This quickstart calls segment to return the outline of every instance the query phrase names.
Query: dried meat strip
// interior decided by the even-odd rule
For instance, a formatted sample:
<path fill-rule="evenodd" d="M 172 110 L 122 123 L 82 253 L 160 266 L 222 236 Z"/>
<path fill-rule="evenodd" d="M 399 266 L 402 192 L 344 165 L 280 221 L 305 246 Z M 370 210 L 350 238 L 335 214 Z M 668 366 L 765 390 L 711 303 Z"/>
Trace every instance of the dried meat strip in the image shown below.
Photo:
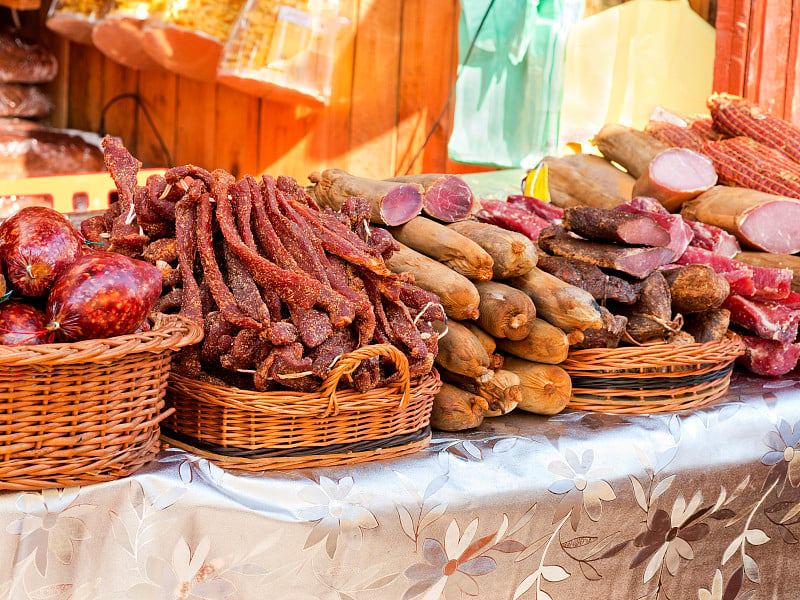
<path fill-rule="evenodd" d="M 197 210 L 197 245 L 206 281 L 217 305 L 227 320 L 238 326 L 257 330 L 262 329 L 262 325 L 242 311 L 224 280 L 215 256 L 213 241 L 213 212 L 209 193 L 203 193 L 199 200 Z"/>
<path fill-rule="evenodd" d="M 232 209 L 227 193 L 217 195 L 217 218 L 223 235 L 258 283 L 263 287 L 274 289 L 286 304 L 309 308 L 317 304 L 329 313 L 334 326 L 341 327 L 351 323 L 355 315 L 354 309 L 342 295 L 309 276 L 285 269 L 255 252 L 244 243 L 239 235 Z"/>

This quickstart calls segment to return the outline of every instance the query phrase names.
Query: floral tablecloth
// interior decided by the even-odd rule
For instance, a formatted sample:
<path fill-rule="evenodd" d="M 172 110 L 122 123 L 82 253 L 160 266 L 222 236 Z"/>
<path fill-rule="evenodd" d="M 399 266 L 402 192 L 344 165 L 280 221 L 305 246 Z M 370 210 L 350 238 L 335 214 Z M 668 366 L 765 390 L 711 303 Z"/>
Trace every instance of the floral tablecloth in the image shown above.
<path fill-rule="evenodd" d="M 418 599 L 454 598 L 727 600 L 800 598 L 800 378 L 767 380 L 736 374 L 726 401 L 682 415 L 630 416 L 568 412 L 549 418 L 520 413 L 490 420 L 480 430 L 462 434 L 435 434 L 430 448 L 408 457 L 351 466 L 259 474 L 234 474 L 182 451 L 168 449 L 135 476 L 112 483 L 52 491 L 0 494 L 0 600 L 191 599 Z"/>

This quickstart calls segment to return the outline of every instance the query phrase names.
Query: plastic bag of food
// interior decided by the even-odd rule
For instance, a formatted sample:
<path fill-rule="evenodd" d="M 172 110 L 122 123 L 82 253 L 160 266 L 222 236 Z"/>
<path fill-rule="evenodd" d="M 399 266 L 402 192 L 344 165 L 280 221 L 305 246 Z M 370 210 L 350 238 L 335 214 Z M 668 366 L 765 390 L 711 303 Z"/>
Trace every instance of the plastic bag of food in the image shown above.
<path fill-rule="evenodd" d="M 217 74 L 219 82 L 242 91 L 280 101 L 303 102 L 310 104 L 326 104 L 330 98 L 335 45 L 337 32 L 347 21 L 339 17 L 339 0 L 248 0 L 232 30 L 223 52 Z"/>
<path fill-rule="evenodd" d="M 54 0 L 50 6 L 45 23 L 48 28 L 75 42 L 88 45 L 92 44 L 92 30 L 97 21 L 103 16 L 106 0 Z"/>
<path fill-rule="evenodd" d="M 146 51 L 143 30 L 152 15 L 164 9 L 166 3 L 162 0 L 145 1 L 139 0 L 110 0 L 102 19 L 97 22 L 92 31 L 92 42 L 104 55 L 118 63 L 130 68 L 140 70 L 153 70 L 161 68 L 160 64 Z"/>
<path fill-rule="evenodd" d="M 144 48 L 156 62 L 168 70 L 193 79 L 210 82 L 215 81 L 217 69 L 222 53 L 223 45 L 227 39 L 244 3 L 244 0 L 228 0 L 224 2 L 216 2 L 212 0 L 167 0 L 160 10 L 151 10 L 150 15 L 142 30 Z"/>

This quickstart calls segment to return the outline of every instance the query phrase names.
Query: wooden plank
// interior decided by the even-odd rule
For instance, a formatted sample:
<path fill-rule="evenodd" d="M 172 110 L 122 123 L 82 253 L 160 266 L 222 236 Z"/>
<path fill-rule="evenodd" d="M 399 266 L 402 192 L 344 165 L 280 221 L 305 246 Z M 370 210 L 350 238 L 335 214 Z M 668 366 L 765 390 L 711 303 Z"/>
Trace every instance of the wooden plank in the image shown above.
<path fill-rule="evenodd" d="M 215 166 L 226 170 L 237 177 L 247 174 L 257 174 L 258 168 L 259 98 L 219 84 L 216 88 L 216 123 Z"/>
<path fill-rule="evenodd" d="M 759 105 L 771 114 L 782 117 L 784 113 L 785 92 L 790 41 L 792 14 L 792 0 L 774 0 L 770 2 L 764 2 L 765 11 L 762 41 L 761 64 L 758 86 Z"/>
<path fill-rule="evenodd" d="M 148 72 L 146 77 L 142 77 L 139 87 L 139 95 L 153 122 L 152 126 L 145 116 L 143 108 L 139 107 L 138 127 L 136 133 L 137 158 L 142 161 L 144 167 L 163 167 L 167 166 L 168 159 L 155 133 L 154 127 L 162 139 L 170 155 L 174 156 L 177 143 L 175 116 L 177 97 L 177 82 L 178 76 L 165 70 L 155 70 Z"/>
<path fill-rule="evenodd" d="M 772 57 L 764 57 L 764 45 L 766 6 L 766 2 L 751 2 L 749 25 L 747 31 L 747 46 L 744 76 L 744 96 L 757 103 L 761 103 L 760 92 L 760 85 L 763 59 L 772 60 Z"/>
<path fill-rule="evenodd" d="M 262 104 L 261 142 L 259 152 L 264 165 L 265 152 L 271 152 L 273 169 L 269 172 L 292 176 L 302 184 L 308 183 L 308 173 L 332 167 L 338 167 L 348 170 L 355 167 L 349 162 L 350 126 L 355 39 L 358 26 L 358 0 L 341 0 L 339 13 L 348 23 L 338 34 L 334 54 L 331 96 L 329 103 L 325 108 L 312 110 L 300 107 L 295 110 L 287 110 L 285 105 L 278 108 L 276 103 L 265 100 Z M 284 119 L 294 115 L 294 122 L 288 121 L 278 128 L 265 125 L 275 122 L 272 111 L 276 109 L 278 118 Z M 282 158 L 276 155 L 280 148 L 289 148 Z M 275 145 L 271 148 L 268 139 L 272 139 Z"/>
<path fill-rule="evenodd" d="M 785 90 L 784 113 L 783 117 L 788 120 L 796 124 L 800 124 L 800 79 L 797 75 L 800 68 L 800 53 L 797 48 L 800 44 L 800 0 L 792 0 L 792 18 L 790 28 L 790 38 L 787 63 L 787 73 Z"/>
<path fill-rule="evenodd" d="M 397 92 L 400 56 L 400 28 L 402 3 L 377 0 L 362 0 L 359 4 L 359 24 L 355 46 L 352 101 L 350 115 L 350 170 L 359 175 L 373 177 L 387 177 L 394 173 L 396 157 Z"/>
<path fill-rule="evenodd" d="M 448 102 L 451 88 L 454 84 L 457 65 L 457 27 L 458 1 L 430 3 L 424 0 L 406 0 L 403 5 L 402 42 L 400 57 L 400 77 L 398 91 L 397 145 L 398 151 L 395 174 L 443 171 L 447 156 L 447 142 L 452 116 L 453 101 Z M 438 56 L 440 60 L 431 60 L 431 56 Z M 440 122 L 436 120 L 444 113 Z"/>
<path fill-rule="evenodd" d="M 126 94 L 138 94 L 139 73 L 106 58 L 104 63 L 103 94 L 103 104 L 101 111 L 105 108 L 104 127 L 106 133 L 119 137 L 134 156 L 138 156 L 137 138 L 136 133 L 142 122 L 142 117 L 137 109 L 137 102 Z"/>
<path fill-rule="evenodd" d="M 98 50 L 90 46 L 71 43 L 70 48 L 70 54 L 69 63 L 75 67 L 69 71 L 69 101 L 70 113 L 67 126 L 75 129 L 96 132 L 99 126 L 99 120 L 103 102 L 103 83 L 105 58 Z"/>
<path fill-rule="evenodd" d="M 751 9 L 750 0 L 734 0 L 734 12 L 732 28 L 733 32 L 729 62 L 729 73 L 726 91 L 736 94 L 743 95 L 745 91 L 747 56 L 747 40 Z"/>
<path fill-rule="evenodd" d="M 194 164 L 210 171 L 218 167 L 215 163 L 216 125 L 216 85 L 182 77 L 177 78 L 175 118 L 175 135 L 173 155 L 174 165 Z"/>
<path fill-rule="evenodd" d="M 730 68 L 733 46 L 735 10 L 735 0 L 721 0 L 717 8 L 716 27 L 715 56 L 713 83 L 713 90 L 720 92 L 734 92 L 730 87 Z"/>

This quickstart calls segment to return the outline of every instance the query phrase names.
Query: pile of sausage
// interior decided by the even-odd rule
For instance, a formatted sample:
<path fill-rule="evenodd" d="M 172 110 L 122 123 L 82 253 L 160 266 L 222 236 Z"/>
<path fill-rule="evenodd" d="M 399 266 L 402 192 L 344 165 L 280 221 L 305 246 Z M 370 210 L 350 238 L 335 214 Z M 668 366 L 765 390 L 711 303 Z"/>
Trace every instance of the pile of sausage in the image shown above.
<path fill-rule="evenodd" d="M 392 273 L 383 262 L 398 247 L 388 231 L 369 227 L 370 204 L 352 197 L 339 210 L 319 209 L 292 177 L 244 176 L 238 180 L 223 170 L 207 171 L 192 164 L 171 168 L 162 175 L 152 175 L 142 187 L 135 178 L 141 165 L 116 139 L 104 139 L 105 161 L 120 195 L 105 214 L 83 221 L 82 234 L 90 241 L 104 242 L 107 248 L 150 261 L 162 271 L 164 291 L 156 308 L 164 312 L 176 311 L 204 326 L 204 342 L 181 351 L 172 368 L 189 377 L 261 391 L 287 388 L 299 391 L 315 391 L 340 356 L 368 344 L 391 343 L 407 355 L 412 378 L 430 372 L 437 352 L 438 335 L 434 323 L 446 319 L 438 297 L 414 285 L 408 277 Z M 380 356 L 362 361 L 351 377 L 352 387 L 362 392 L 386 383 L 397 371 Z"/>

